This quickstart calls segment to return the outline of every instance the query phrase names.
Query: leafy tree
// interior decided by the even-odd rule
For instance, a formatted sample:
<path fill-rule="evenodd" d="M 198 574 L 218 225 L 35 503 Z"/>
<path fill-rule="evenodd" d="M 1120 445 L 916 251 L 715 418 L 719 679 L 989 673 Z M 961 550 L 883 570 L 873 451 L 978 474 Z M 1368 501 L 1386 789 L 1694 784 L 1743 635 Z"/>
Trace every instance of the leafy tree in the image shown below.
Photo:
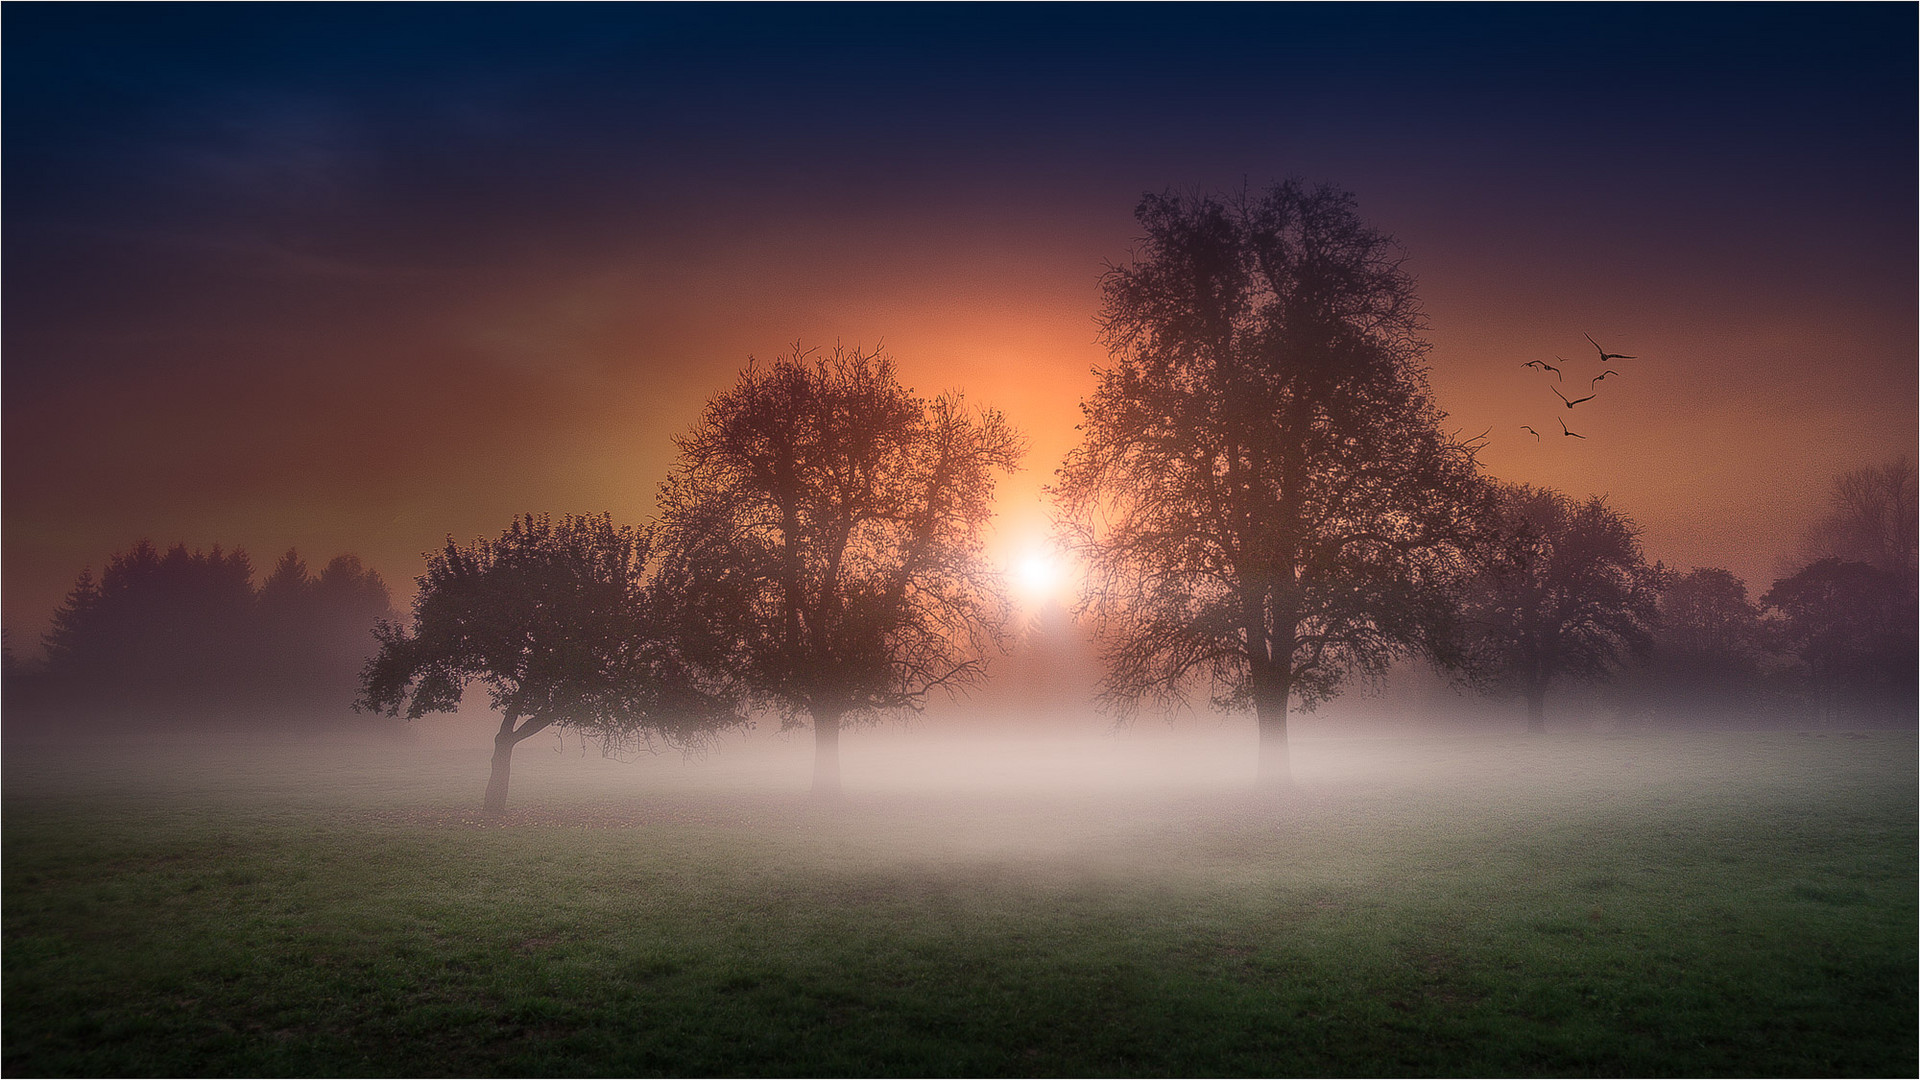
<path fill-rule="evenodd" d="M 1880 708 L 1897 708 L 1911 716 L 1917 674 L 1914 599 L 1899 576 L 1862 562 L 1827 557 L 1776 583 L 1761 601 L 1783 615 L 1786 643 L 1806 665 L 1820 718 L 1831 720 L 1847 713 Z"/>
<path fill-rule="evenodd" d="M 1640 709 L 1686 718 L 1706 714 L 1748 715 L 1774 708 L 1784 684 L 1784 666 L 1792 661 L 1773 650 L 1772 636 L 1759 608 L 1749 597 L 1744 581 L 1726 569 L 1707 567 L 1673 577 L 1659 597 L 1651 651 L 1625 681 L 1624 696 Z"/>
<path fill-rule="evenodd" d="M 815 792 L 830 795 L 840 789 L 838 741 L 843 723 L 891 710 L 918 709 L 934 688 L 957 689 L 979 678 L 984 648 L 998 641 L 1007 607 L 981 549 L 997 473 L 1016 468 L 1023 442 L 998 411 L 969 409 L 957 393 L 924 400 L 900 384 L 889 356 L 839 348 L 823 358 L 796 349 L 765 368 L 750 365 L 733 388 L 710 401 L 696 427 L 675 440 L 680 454 L 660 497 L 663 537 L 681 580 L 700 583 L 686 598 L 690 620 L 712 628 L 728 645 L 741 679 L 757 703 L 779 707 L 791 723 L 804 713 L 815 731 Z"/>
<path fill-rule="evenodd" d="M 1136 214 L 1146 234 L 1135 261 L 1105 274 L 1100 326 L 1113 359 L 1083 407 L 1083 442 L 1068 455 L 1056 488 L 1072 544 L 1090 569 L 1084 601 L 1108 645 L 1104 697 L 1126 714 L 1148 699 L 1177 705 L 1194 679 L 1208 679 L 1216 708 L 1254 708 L 1259 724 L 1259 774 L 1266 783 L 1289 783 L 1287 715 L 1294 702 L 1309 710 L 1357 675 L 1379 676 L 1393 657 L 1444 643 L 1451 609 L 1446 586 L 1475 520 L 1480 488 L 1473 446 L 1446 436 L 1426 382 L 1423 316 L 1394 242 L 1363 224 L 1348 193 L 1287 182 L 1255 197 L 1147 196 Z"/>
<path fill-rule="evenodd" d="M 1517 690 L 1526 701 L 1529 730 L 1544 731 L 1544 699 L 1551 684 L 1558 678 L 1596 679 L 1612 672 L 1629 656 L 1645 657 L 1652 648 L 1660 593 L 1669 576 L 1663 566 L 1646 564 L 1639 545 L 1637 526 L 1596 496 L 1580 504 L 1559 491 L 1525 485 L 1500 485 L 1492 534 L 1477 550 L 1477 568 L 1465 591 L 1462 626 L 1468 642 L 1468 675 L 1483 686 Z"/>
<path fill-rule="evenodd" d="M 462 548 L 449 539 L 444 550 L 429 557 L 413 607 L 411 628 L 385 621 L 375 629 L 380 651 L 365 669 L 360 707 L 414 719 L 431 712 L 455 711 L 469 683 L 481 683 L 501 716 L 483 806 L 492 813 L 505 810 L 513 747 L 548 727 L 571 728 L 606 745 L 696 745 L 736 718 L 712 693 L 676 637 L 671 614 L 662 609 L 644 574 L 652 547 L 649 533 L 614 525 L 609 516 L 552 518 L 529 515 L 515 520 L 496 540 L 479 539 Z"/>

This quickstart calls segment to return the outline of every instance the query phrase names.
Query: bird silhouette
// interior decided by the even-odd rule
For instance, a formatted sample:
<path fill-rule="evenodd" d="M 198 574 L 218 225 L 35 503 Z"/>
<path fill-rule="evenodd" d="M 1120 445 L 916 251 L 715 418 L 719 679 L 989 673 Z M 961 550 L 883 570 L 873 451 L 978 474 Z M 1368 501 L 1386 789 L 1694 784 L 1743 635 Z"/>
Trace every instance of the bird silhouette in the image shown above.
<path fill-rule="evenodd" d="M 1585 439 L 1586 437 L 1577 433 L 1574 433 L 1567 429 L 1563 419 L 1560 421 L 1563 431 L 1563 436 L 1566 436 Z"/>
<path fill-rule="evenodd" d="M 1540 437 L 1539 433 L 1529 426 L 1522 425 L 1520 429 L 1525 430 L 1534 435 L 1537 441 Z"/>
<path fill-rule="evenodd" d="M 1571 409 L 1576 405 L 1585 401 L 1592 400 L 1595 395 L 1591 394 L 1579 399 L 1567 400 L 1557 389 L 1557 387 L 1549 387 L 1565 404 L 1567 408 Z"/>
<path fill-rule="evenodd" d="M 1565 379 L 1560 369 L 1552 365 L 1548 365 L 1541 361 L 1535 360 L 1531 360 L 1524 363 L 1523 366 L 1528 367 L 1537 367 L 1544 371 L 1553 371 L 1561 380 Z"/>
<path fill-rule="evenodd" d="M 1610 369 L 1601 374 L 1592 378 L 1590 382 L 1590 389 L 1595 384 L 1610 375 L 1616 375 L 1619 373 Z"/>
<path fill-rule="evenodd" d="M 1583 334 L 1596 349 L 1600 354 L 1601 362 L 1604 363 L 1614 359 L 1635 359 L 1636 357 L 1623 354 L 1612 354 L 1607 352 L 1589 335 Z"/>

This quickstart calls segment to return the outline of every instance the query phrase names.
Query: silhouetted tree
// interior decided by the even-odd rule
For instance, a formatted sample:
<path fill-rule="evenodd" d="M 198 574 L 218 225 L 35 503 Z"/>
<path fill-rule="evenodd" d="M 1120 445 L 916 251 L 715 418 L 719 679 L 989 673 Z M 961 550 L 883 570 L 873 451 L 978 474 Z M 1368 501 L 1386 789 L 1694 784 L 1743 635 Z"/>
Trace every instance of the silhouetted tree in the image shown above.
<path fill-rule="evenodd" d="M 1772 637 L 1757 605 L 1749 598 L 1745 582 L 1726 569 L 1709 567 L 1674 576 L 1660 595 L 1650 654 L 1624 680 L 1623 696 L 1637 709 L 1683 719 L 1710 714 L 1749 716 L 1776 708 L 1786 687 L 1785 670 L 1793 661 L 1771 649 Z"/>
<path fill-rule="evenodd" d="M 1639 545 L 1637 526 L 1596 496 L 1580 504 L 1558 491 L 1526 485 L 1500 485 L 1492 533 L 1476 550 L 1478 565 L 1464 592 L 1462 628 L 1468 648 L 1467 675 L 1484 687 L 1517 690 L 1526 702 L 1529 731 L 1544 731 L 1544 698 L 1557 678 L 1595 679 L 1613 672 L 1629 656 L 1645 657 L 1651 650 L 1660 592 L 1669 576 L 1663 566 L 1646 564 Z"/>
<path fill-rule="evenodd" d="M 1827 557 L 1776 583 L 1761 601 L 1782 614 L 1787 646 L 1806 664 L 1817 713 L 1824 721 L 1863 711 L 1893 708 L 1911 717 L 1917 676 L 1914 600 L 1899 576 L 1866 563 Z"/>
<path fill-rule="evenodd" d="M 413 607 L 411 628 L 387 622 L 375 629 L 380 651 L 365 669 L 360 707 L 415 719 L 428 713 L 456 710 L 469 683 L 481 683 L 502 715 L 483 804 L 488 811 L 501 812 L 506 806 L 513 747 L 551 726 L 570 728 L 610 746 L 695 745 L 737 718 L 707 686 L 683 651 L 644 576 L 651 549 L 650 533 L 612 524 L 609 516 L 552 518 L 527 514 L 493 540 L 480 539 L 462 548 L 449 539 L 444 551 L 430 556 Z"/>
<path fill-rule="evenodd" d="M 998 641 L 1007 607 L 981 549 L 996 473 L 1016 468 L 1023 443 L 997 410 L 967 408 L 957 393 L 924 400 L 899 383 L 890 357 L 840 348 L 820 359 L 796 349 L 770 366 L 750 366 L 733 388 L 710 401 L 698 425 L 675 440 L 680 456 L 660 494 L 663 540 L 682 580 L 700 583 L 686 598 L 689 617 L 729 640 L 740 677 L 758 703 L 778 707 L 792 723 L 804 712 L 815 732 L 814 791 L 829 795 L 840 789 L 838 739 L 843 723 L 887 710 L 919 709 L 931 689 L 960 687 L 979 677 L 984 647 Z"/>
<path fill-rule="evenodd" d="M 1073 545 L 1090 568 L 1084 600 L 1107 643 L 1106 699 L 1127 714 L 1148 698 L 1178 704 L 1193 678 L 1209 678 L 1216 708 L 1254 707 L 1259 727 L 1259 774 L 1265 783 L 1289 783 L 1287 715 L 1293 702 L 1310 709 L 1357 675 L 1378 676 L 1394 656 L 1442 643 L 1451 610 L 1445 584 L 1471 531 L 1480 495 L 1473 447 L 1444 435 L 1426 383 L 1422 314 L 1394 242 L 1360 222 L 1350 194 L 1288 182 L 1265 193 L 1222 202 L 1209 197 L 1148 196 L 1136 214 L 1147 235 L 1134 262 L 1105 274 L 1100 325 L 1113 359 L 1084 405 L 1083 442 L 1068 455 L 1056 489 Z"/>

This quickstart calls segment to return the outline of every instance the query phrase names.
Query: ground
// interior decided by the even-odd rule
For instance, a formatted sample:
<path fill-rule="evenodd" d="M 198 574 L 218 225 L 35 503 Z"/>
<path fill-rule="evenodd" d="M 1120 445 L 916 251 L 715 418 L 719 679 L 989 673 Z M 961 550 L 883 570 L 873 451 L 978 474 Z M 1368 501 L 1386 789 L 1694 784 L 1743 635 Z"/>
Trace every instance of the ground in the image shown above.
<path fill-rule="evenodd" d="M 804 741 L 758 735 L 696 759 L 605 760 L 573 743 L 525 743 L 504 820 L 478 813 L 485 749 L 386 739 L 339 744 L 226 737 L 192 751 L 156 739 L 104 745 L 8 739 L 4 795 L 4 1064 L 7 1074 L 237 1073 L 402 1074 L 1911 1074 L 1916 1071 L 1916 749 L 1913 732 L 1723 732 L 1299 739 L 1291 794 L 1252 793 L 1250 752 L 1232 733 L 1190 741 L 1143 732 L 1097 739 L 1008 736 L 988 745 L 920 733 L 850 741 L 845 800 L 824 806 L 805 795 Z"/>

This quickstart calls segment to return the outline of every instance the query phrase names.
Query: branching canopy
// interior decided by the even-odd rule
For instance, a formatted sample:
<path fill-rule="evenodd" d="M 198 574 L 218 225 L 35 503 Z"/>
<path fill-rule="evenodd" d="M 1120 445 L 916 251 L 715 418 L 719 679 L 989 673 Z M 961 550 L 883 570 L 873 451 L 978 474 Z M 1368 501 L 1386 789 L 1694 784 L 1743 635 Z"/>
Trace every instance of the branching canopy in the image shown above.
<path fill-rule="evenodd" d="M 1073 544 L 1091 571 L 1086 601 L 1108 643 L 1107 698 L 1126 712 L 1148 698 L 1177 703 L 1195 676 L 1209 678 L 1216 706 L 1239 707 L 1251 701 L 1283 714 L 1291 698 L 1311 707 L 1356 674 L 1379 673 L 1394 654 L 1438 642 L 1449 611 L 1443 586 L 1473 520 L 1476 486 L 1474 447 L 1444 435 L 1426 384 L 1421 310 L 1394 243 L 1362 224 L 1347 193 L 1290 183 L 1223 202 L 1209 197 L 1149 196 L 1137 212 L 1147 234 L 1132 264 L 1111 269 L 1103 281 L 1102 332 L 1113 359 L 1084 408 L 1083 441 L 1068 457 L 1056 488 Z"/>
<path fill-rule="evenodd" d="M 711 401 L 698 425 L 677 439 L 680 457 L 661 494 L 663 539 L 678 578 L 695 584 L 689 603 L 729 647 L 743 679 L 763 703 L 818 716 L 919 708 L 930 689 L 959 687 L 979 677 L 984 649 L 998 640 L 1007 607 L 981 547 L 997 473 L 1016 468 L 1024 443 L 997 410 L 968 408 L 957 393 L 925 401 L 899 384 L 891 359 L 879 353 L 837 348 L 822 358 L 796 350 L 769 366 L 749 366 L 735 387 Z"/>

